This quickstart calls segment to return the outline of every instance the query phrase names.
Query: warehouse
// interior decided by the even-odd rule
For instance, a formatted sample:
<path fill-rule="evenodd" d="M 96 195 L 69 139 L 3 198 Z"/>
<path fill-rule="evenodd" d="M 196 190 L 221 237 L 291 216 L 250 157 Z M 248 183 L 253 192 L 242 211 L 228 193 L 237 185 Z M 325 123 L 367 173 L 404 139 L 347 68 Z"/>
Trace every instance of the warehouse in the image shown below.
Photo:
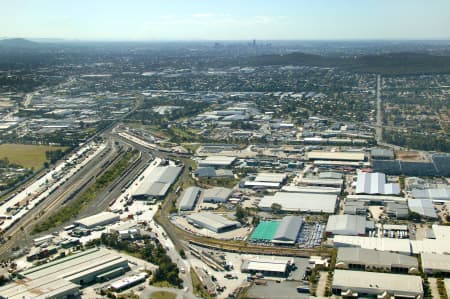
<path fill-rule="evenodd" d="M 446 275 L 450 275 L 450 256 L 448 255 L 437 254 L 431 253 L 422 253 L 421 256 L 422 270 L 423 268 L 424 273 L 428 274 L 439 273 Z"/>
<path fill-rule="evenodd" d="M 125 273 L 129 268 L 127 260 L 109 250 L 94 248 L 88 250 L 82 251 L 63 258 L 58 259 L 42 265 L 30 268 L 17 274 L 19 279 L 0 288 L 0 298 L 16 299 L 29 298 L 37 298 L 35 294 L 39 294 L 39 298 L 63 298 L 71 296 L 76 296 L 80 294 L 80 287 L 95 282 L 101 282 Z"/>
<path fill-rule="evenodd" d="M 366 235 L 368 229 L 374 229 L 374 225 L 373 221 L 367 221 L 365 216 L 353 215 L 331 215 L 328 219 L 326 227 L 326 231 L 327 235 L 342 235 L 361 236 Z"/>
<path fill-rule="evenodd" d="M 240 227 L 240 223 L 236 221 L 232 221 L 217 214 L 206 212 L 201 212 L 199 213 L 191 214 L 186 217 L 189 223 L 197 227 L 204 228 L 217 233 L 220 233 L 235 229 Z"/>
<path fill-rule="evenodd" d="M 341 192 L 341 188 L 328 187 L 324 187 L 304 186 L 289 185 L 287 186 L 283 186 L 280 191 L 288 192 L 309 193 L 332 194 L 338 196 Z"/>
<path fill-rule="evenodd" d="M 276 182 L 263 182 L 249 181 L 245 181 L 244 186 L 245 188 L 262 189 L 279 189 L 281 186 L 281 184 Z"/>
<path fill-rule="evenodd" d="M 260 222 L 257 226 L 253 232 L 250 237 L 250 240 L 254 242 L 271 242 L 280 225 L 280 221 L 260 221 Z"/>
<path fill-rule="evenodd" d="M 270 182 L 282 184 L 284 183 L 287 177 L 287 175 L 283 173 L 257 173 L 259 174 L 255 177 L 254 181 L 259 182 Z"/>
<path fill-rule="evenodd" d="M 407 275 L 403 274 L 378 273 L 372 272 L 367 272 L 344 270 L 335 270 L 333 278 L 332 289 L 333 293 L 337 295 L 354 297 L 377 296 L 381 296 L 378 298 L 387 298 L 387 296 L 392 296 L 406 298 L 423 298 L 423 291 L 422 280 L 420 276 Z"/>
<path fill-rule="evenodd" d="M 365 202 L 369 205 L 384 205 L 389 202 L 406 202 L 407 200 L 406 198 L 398 196 L 375 195 L 374 195 L 359 194 L 357 195 L 349 195 L 346 197 L 346 201 L 354 201 Z"/>
<path fill-rule="evenodd" d="M 195 176 L 201 178 L 216 178 L 220 177 L 229 178 L 234 178 L 234 174 L 233 174 L 232 170 L 226 169 L 216 169 L 213 167 L 202 167 L 197 169 L 196 169 L 194 173 Z"/>
<path fill-rule="evenodd" d="M 116 214 L 111 212 L 101 212 L 101 213 L 78 220 L 74 222 L 76 224 L 84 228 L 90 229 L 98 226 L 102 226 L 114 223 L 119 221 L 120 219 L 119 215 Z"/>
<path fill-rule="evenodd" d="M 359 172 L 357 176 L 357 180 L 356 191 L 357 194 L 372 194 L 391 195 L 395 195 L 400 194 L 400 185 L 396 183 L 386 183 L 386 177 L 384 173 L 371 173 Z"/>
<path fill-rule="evenodd" d="M 145 200 L 155 198 L 163 198 L 166 194 L 172 184 L 176 181 L 182 170 L 182 167 L 174 166 L 161 166 L 155 168 L 141 183 L 137 189 L 132 195 L 133 199 L 141 200 Z"/>
<path fill-rule="evenodd" d="M 181 211 L 184 211 L 193 210 L 201 192 L 201 189 L 197 187 L 193 186 L 187 188 L 184 192 L 182 197 L 181 198 L 179 207 Z"/>
<path fill-rule="evenodd" d="M 209 156 L 199 161 L 198 162 L 199 167 L 208 167 L 223 168 L 232 166 L 232 164 L 236 161 L 236 157 L 222 156 Z"/>
<path fill-rule="evenodd" d="M 376 148 L 372 148 L 374 149 L 371 149 L 371 155 L 372 159 L 387 160 L 393 160 L 394 158 L 394 151 L 389 149 Z"/>
<path fill-rule="evenodd" d="M 288 258 L 256 258 L 252 259 L 248 259 L 243 261 L 241 268 L 241 273 L 249 273 L 253 274 L 260 273 L 266 276 L 283 277 L 287 277 L 293 265 L 293 260 Z"/>
<path fill-rule="evenodd" d="M 375 271 L 399 273 L 418 273 L 419 269 L 417 259 L 408 255 L 389 252 L 379 251 L 371 249 L 355 248 L 347 248 L 343 247 L 338 249 L 338 253 L 336 261 L 336 269 L 349 269 L 354 270 Z"/>
<path fill-rule="evenodd" d="M 295 244 L 303 224 L 303 218 L 299 216 L 285 216 L 282 220 L 277 230 L 273 236 L 272 242 L 279 244 Z"/>
<path fill-rule="evenodd" d="M 308 212 L 317 213 L 326 213 L 333 214 L 335 211 L 337 203 L 337 196 L 332 194 L 301 193 L 278 192 L 271 196 L 264 196 L 258 204 L 259 209 L 267 211 L 272 211 L 272 204 L 277 204 L 281 206 L 281 210 L 286 211 Z"/>
<path fill-rule="evenodd" d="M 365 156 L 364 152 L 332 152 L 316 151 L 313 151 L 306 153 L 306 159 L 311 160 L 328 160 L 349 161 L 363 161 L 365 160 Z"/>
<path fill-rule="evenodd" d="M 410 211 L 418 214 L 423 217 L 433 219 L 437 219 L 438 217 L 434 208 L 433 205 L 432 201 L 428 199 L 422 199 L 412 198 L 408 200 L 408 206 Z"/>
<path fill-rule="evenodd" d="M 329 172 L 324 171 L 326 172 L 322 172 L 318 174 L 319 179 L 341 179 L 343 178 L 343 174 L 338 172 L 333 172 L 327 171 Z"/>
<path fill-rule="evenodd" d="M 334 247 L 358 247 L 367 249 L 371 249 L 383 251 L 389 251 L 402 253 L 411 254 L 411 244 L 410 240 L 406 239 L 386 238 L 383 237 L 379 238 L 368 237 L 354 236 L 340 235 L 336 235 L 333 239 L 333 243 Z"/>
<path fill-rule="evenodd" d="M 232 190 L 228 188 L 220 187 L 213 187 L 215 188 L 208 189 L 203 192 L 203 202 L 210 203 L 223 203 L 227 202 L 232 193 Z"/>
<path fill-rule="evenodd" d="M 385 210 L 387 215 L 392 218 L 399 219 L 406 219 L 409 215 L 409 210 L 408 206 L 406 202 L 387 202 Z"/>
<path fill-rule="evenodd" d="M 344 208 L 344 214 L 357 215 L 366 215 L 368 210 L 368 207 L 367 207 L 365 202 L 346 200 Z"/>
<path fill-rule="evenodd" d="M 110 288 L 115 292 L 120 292 L 143 282 L 147 279 L 148 275 L 148 274 L 144 272 L 136 275 L 130 276 L 111 283 Z"/>
<path fill-rule="evenodd" d="M 434 202 L 449 202 L 450 200 L 450 188 L 431 188 L 429 189 L 416 189 L 412 190 L 412 196 L 415 198 L 421 198 L 430 199 Z"/>
<path fill-rule="evenodd" d="M 301 179 L 300 182 L 303 185 L 316 186 L 331 187 L 338 188 L 342 188 L 343 184 L 343 179 L 322 179 L 318 177 L 307 177 Z"/>

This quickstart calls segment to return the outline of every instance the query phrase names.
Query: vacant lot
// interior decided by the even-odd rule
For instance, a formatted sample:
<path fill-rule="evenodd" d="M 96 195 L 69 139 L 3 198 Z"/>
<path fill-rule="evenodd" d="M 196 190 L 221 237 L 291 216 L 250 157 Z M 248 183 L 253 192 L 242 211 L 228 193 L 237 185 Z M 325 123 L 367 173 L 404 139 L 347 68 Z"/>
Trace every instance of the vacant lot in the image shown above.
<path fill-rule="evenodd" d="M 0 144 L 0 158 L 7 158 L 11 163 L 15 163 L 27 168 L 31 168 L 38 169 L 47 161 L 46 156 L 46 151 L 54 151 L 59 149 L 64 150 L 66 149 L 63 147 L 50 146 L 40 145 L 11 144 Z"/>
<path fill-rule="evenodd" d="M 415 151 L 396 151 L 396 153 L 395 154 L 397 159 L 407 161 L 423 161 L 424 159 L 422 155 L 419 152 Z"/>
<path fill-rule="evenodd" d="M 176 294 L 169 292 L 161 291 L 157 291 L 159 292 L 154 292 L 150 297 L 150 299 L 174 299 L 176 298 Z"/>

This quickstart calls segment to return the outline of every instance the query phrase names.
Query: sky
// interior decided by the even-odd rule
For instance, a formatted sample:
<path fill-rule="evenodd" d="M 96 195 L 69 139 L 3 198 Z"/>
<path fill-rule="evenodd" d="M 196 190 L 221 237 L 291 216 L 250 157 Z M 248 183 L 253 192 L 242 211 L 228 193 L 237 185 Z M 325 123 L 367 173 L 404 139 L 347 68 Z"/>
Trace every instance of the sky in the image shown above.
<path fill-rule="evenodd" d="M 0 37 L 80 39 L 85 40 L 250 40 L 331 40 L 382 39 L 450 39 L 450 0 L 125 0 L 0 0 Z"/>

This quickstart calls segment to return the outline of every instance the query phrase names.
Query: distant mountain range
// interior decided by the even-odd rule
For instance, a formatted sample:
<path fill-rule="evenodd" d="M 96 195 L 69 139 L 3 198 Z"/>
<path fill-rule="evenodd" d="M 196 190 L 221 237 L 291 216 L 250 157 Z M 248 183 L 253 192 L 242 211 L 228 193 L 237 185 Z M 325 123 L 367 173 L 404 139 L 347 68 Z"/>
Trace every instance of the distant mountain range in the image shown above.
<path fill-rule="evenodd" d="M 402 53 L 394 53 L 375 55 L 369 55 L 350 57 L 338 57 L 324 56 L 302 53 L 293 53 L 285 55 L 269 55 L 257 56 L 248 58 L 248 65 L 284 65 L 330 67 L 338 67 L 352 71 L 384 74 L 388 75 L 413 74 L 442 73 L 450 73 L 450 56 L 441 56 L 419 53 L 412 53 L 404 52 Z"/>
<path fill-rule="evenodd" d="M 23 38 L 10 38 L 8 39 L 4 39 L 0 40 L 0 46 L 7 47 L 25 48 L 34 47 L 39 45 L 40 44 Z"/>

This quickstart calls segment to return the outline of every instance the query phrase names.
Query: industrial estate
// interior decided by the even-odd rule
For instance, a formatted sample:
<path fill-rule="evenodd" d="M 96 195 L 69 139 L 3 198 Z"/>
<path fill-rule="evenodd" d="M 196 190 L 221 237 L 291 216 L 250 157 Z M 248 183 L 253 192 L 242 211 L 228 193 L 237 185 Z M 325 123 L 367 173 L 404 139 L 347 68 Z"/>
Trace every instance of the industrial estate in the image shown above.
<path fill-rule="evenodd" d="M 362 71 L 315 61 L 297 62 L 291 52 L 306 50 L 302 44 L 249 43 L 101 45 L 93 51 L 74 45 L 63 45 L 58 53 L 42 44 L 23 50 L 30 62 L 24 67 L 14 50 L 24 41 L 13 47 L 0 43 L 0 66 L 0 141 L 10 151 L 0 151 L 0 256 L 0 299 L 43 298 L 393 298 L 450 298 L 450 177 L 449 132 L 450 74 L 441 71 L 424 73 L 419 69 L 405 75 L 401 70 Z M 23 145 L 31 152 L 45 149 L 37 168 L 28 166 L 12 148 Z M 339 50 L 339 44 L 326 49 L 314 43 L 307 48 L 318 53 Z M 448 46 L 427 45 L 436 51 L 448 51 Z M 383 45 L 388 53 L 393 45 Z"/>

